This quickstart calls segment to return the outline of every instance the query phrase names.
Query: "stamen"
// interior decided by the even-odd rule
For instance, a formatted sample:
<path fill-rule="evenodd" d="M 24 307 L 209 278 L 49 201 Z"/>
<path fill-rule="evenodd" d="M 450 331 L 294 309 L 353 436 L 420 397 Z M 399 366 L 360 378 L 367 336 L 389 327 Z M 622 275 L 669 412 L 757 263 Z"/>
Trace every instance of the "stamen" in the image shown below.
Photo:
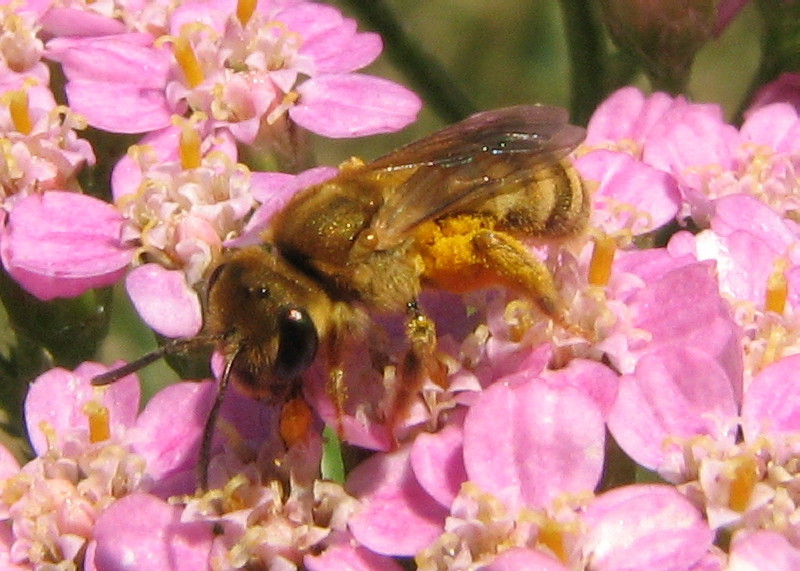
<path fill-rule="evenodd" d="M 83 407 L 83 412 L 87 415 L 89 423 L 89 437 L 91 443 L 96 443 L 110 439 L 110 430 L 109 413 L 108 408 L 96 401 L 90 401 Z"/>
<path fill-rule="evenodd" d="M 606 236 L 595 238 L 595 245 L 589 267 L 588 278 L 589 284 L 597 286 L 605 286 L 610 279 L 612 267 L 616 249 L 616 245 L 613 238 Z"/>
<path fill-rule="evenodd" d="M 788 282 L 785 275 L 786 261 L 781 259 L 776 262 L 774 270 L 768 279 L 765 297 L 765 310 L 779 314 L 783 314 L 788 296 Z"/>
<path fill-rule="evenodd" d="M 303 399 L 295 398 L 285 403 L 282 408 L 280 419 L 280 434 L 288 448 L 304 440 L 307 435 L 312 422 L 312 414 L 309 406 Z"/>
<path fill-rule="evenodd" d="M 30 134 L 33 129 L 33 122 L 30 115 L 29 100 L 27 90 L 20 89 L 9 92 L 9 111 L 16 130 L 25 135 Z"/>
<path fill-rule="evenodd" d="M 237 5 L 236 14 L 239 21 L 243 27 L 247 25 L 255 10 L 257 4 L 257 0 L 238 0 Z"/>
<path fill-rule="evenodd" d="M 284 95 L 281 103 L 270 112 L 267 117 L 267 123 L 270 125 L 274 124 L 284 113 L 294 105 L 299 98 L 299 93 L 293 91 Z"/>
<path fill-rule="evenodd" d="M 181 127 L 179 147 L 179 153 L 182 169 L 187 170 L 194 169 L 200 167 L 202 163 L 201 140 L 199 132 L 194 128 L 194 124 L 189 121 L 185 121 Z"/>
<path fill-rule="evenodd" d="M 192 47 L 188 40 L 182 36 L 178 36 L 173 39 L 173 50 L 176 60 L 180 66 L 190 87 L 194 88 L 200 85 L 204 80 L 204 74 L 202 68 Z"/>
<path fill-rule="evenodd" d="M 551 519 L 547 518 L 540 526 L 538 537 L 538 543 L 544 546 L 552 552 L 557 558 L 563 562 L 567 562 L 567 556 L 562 527 L 559 523 Z"/>
<path fill-rule="evenodd" d="M 778 360 L 781 356 L 783 347 L 786 347 L 787 331 L 780 323 L 773 323 L 768 326 L 765 336 L 765 345 L 760 365 L 762 368 Z"/>
<path fill-rule="evenodd" d="M 755 459 L 751 456 L 740 456 L 730 460 L 728 466 L 731 478 L 728 503 L 730 508 L 735 511 L 741 513 L 746 509 L 755 486 L 759 478 L 758 470 L 758 466 Z"/>

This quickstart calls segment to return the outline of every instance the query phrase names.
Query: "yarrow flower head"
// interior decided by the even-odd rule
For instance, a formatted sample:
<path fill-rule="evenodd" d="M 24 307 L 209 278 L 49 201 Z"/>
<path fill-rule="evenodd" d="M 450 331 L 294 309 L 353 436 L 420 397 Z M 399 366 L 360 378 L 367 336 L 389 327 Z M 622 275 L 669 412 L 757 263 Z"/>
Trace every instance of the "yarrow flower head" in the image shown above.
<path fill-rule="evenodd" d="M 5 91 L 0 98 L 0 145 L 2 149 L 2 168 L 0 172 L 5 210 L 10 211 L 14 200 L 18 197 L 50 190 L 73 190 L 77 188 L 76 176 L 82 166 L 95 164 L 94 154 L 88 141 L 78 138 L 75 130 L 87 127 L 82 119 L 65 107 L 57 105 L 50 90 L 46 87 L 36 85 L 31 82 L 25 82 L 19 88 Z"/>
<path fill-rule="evenodd" d="M 229 132 L 207 132 L 208 123 L 177 120 L 178 126 L 144 138 L 117 166 L 111 176 L 115 205 L 89 196 L 56 190 L 18 201 L 18 209 L 9 220 L 3 257 L 6 268 L 27 290 L 44 299 L 77 295 L 88 288 L 111 285 L 127 274 L 126 288 L 138 312 L 151 327 L 168 337 L 187 337 L 197 334 L 203 322 L 197 286 L 229 245 L 258 236 L 258 220 L 266 219 L 288 198 L 294 179 L 282 173 L 256 173 L 235 161 L 236 149 Z M 330 176 L 331 169 L 314 169 L 298 179 L 310 185 Z"/>
<path fill-rule="evenodd" d="M 107 370 L 96 364 L 84 364 L 73 373 L 55 368 L 34 381 L 26 401 L 26 419 L 36 457 L 21 468 L 5 455 L 0 486 L 0 516 L 10 528 L 11 539 L 3 544 L 6 560 L 26 568 L 40 568 L 49 564 L 76 568 L 93 553 L 93 539 L 100 529 L 100 519 L 107 508 L 126 495 L 145 492 L 167 495 L 191 489 L 198 442 L 190 433 L 198 430 L 194 408 L 207 406 L 210 394 L 203 385 L 185 383 L 173 386 L 153 398 L 143 412 L 138 414 L 139 388 L 136 378 L 128 377 L 109 387 L 97 388 L 89 386 L 89 377 Z M 51 407 L 53 394 L 59 395 L 59 407 Z M 170 409 L 170 420 L 162 413 Z"/>
<path fill-rule="evenodd" d="M 38 36 L 40 25 L 37 20 L 35 13 L 25 10 L 18 10 L 13 2 L 0 6 L 0 86 L 2 90 L 19 88 L 26 79 L 32 79 L 41 85 L 46 85 L 49 81 L 49 73 L 45 64 L 42 60 L 44 48 L 43 42 Z"/>
<path fill-rule="evenodd" d="M 335 8 L 308 2 L 260 2 L 256 7 L 244 1 L 239 4 L 186 2 L 170 15 L 170 33 L 155 41 L 139 33 L 83 39 L 57 39 L 48 43 L 48 57 L 61 63 L 69 80 L 66 88 L 71 105 L 86 116 L 91 125 L 113 132 L 153 131 L 168 126 L 172 114 L 203 112 L 216 126 L 228 128 L 239 141 L 274 151 L 291 162 L 301 156 L 293 124 L 328 137 L 354 137 L 397 130 L 412 121 L 420 106 L 418 98 L 406 89 L 384 79 L 353 73 L 377 58 L 382 46 L 378 35 L 356 32 L 354 21 L 343 18 Z"/>

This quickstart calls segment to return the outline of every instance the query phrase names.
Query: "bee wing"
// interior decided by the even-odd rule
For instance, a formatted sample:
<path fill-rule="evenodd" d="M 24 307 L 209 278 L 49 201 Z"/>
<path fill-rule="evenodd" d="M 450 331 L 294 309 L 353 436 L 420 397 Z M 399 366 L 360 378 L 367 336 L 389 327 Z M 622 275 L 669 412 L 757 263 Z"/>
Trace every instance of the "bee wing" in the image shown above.
<path fill-rule="evenodd" d="M 397 244 L 419 224 L 436 217 L 482 203 L 494 196 L 510 191 L 531 180 L 535 172 L 561 159 L 583 140 L 585 132 L 582 128 L 568 124 L 568 113 L 562 108 L 536 105 L 511 107 L 479 113 L 377 159 L 367 167 L 369 171 L 391 171 L 414 169 L 412 174 L 387 196 L 381 208 L 374 217 L 371 226 L 379 248 L 388 248 Z"/>

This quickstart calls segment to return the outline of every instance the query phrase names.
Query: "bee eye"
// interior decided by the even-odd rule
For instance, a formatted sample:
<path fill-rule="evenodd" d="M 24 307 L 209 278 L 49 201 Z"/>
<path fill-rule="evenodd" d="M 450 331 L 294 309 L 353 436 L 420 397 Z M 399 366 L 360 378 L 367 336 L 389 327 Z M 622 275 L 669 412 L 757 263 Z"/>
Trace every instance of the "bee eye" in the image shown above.
<path fill-rule="evenodd" d="M 295 307 L 291 307 L 284 310 L 279 319 L 279 344 L 275 367 L 275 373 L 278 377 L 283 379 L 295 377 L 303 372 L 312 362 L 316 354 L 319 342 L 317 330 L 310 316 L 305 310 Z"/>

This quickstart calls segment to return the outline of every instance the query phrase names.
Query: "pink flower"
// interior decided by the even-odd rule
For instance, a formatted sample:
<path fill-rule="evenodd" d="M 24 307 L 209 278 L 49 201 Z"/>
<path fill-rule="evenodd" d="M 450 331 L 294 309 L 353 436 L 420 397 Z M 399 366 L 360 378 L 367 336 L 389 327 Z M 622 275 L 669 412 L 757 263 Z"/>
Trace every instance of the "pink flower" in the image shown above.
<path fill-rule="evenodd" d="M 752 533 L 736 535 L 731 547 L 727 571 L 745 571 L 758 568 L 768 561 L 770 568 L 776 571 L 790 571 L 797 568 L 800 563 L 800 550 L 793 546 L 780 534 L 767 531 L 757 531 Z"/>
<path fill-rule="evenodd" d="M 771 82 L 764 85 L 757 91 L 752 100 L 746 115 L 748 117 L 756 110 L 774 103 L 786 103 L 792 105 L 796 110 L 800 109 L 800 74 L 796 73 L 787 72 L 781 74 L 778 78 Z"/>
<path fill-rule="evenodd" d="M 290 446 L 279 437 L 280 407 L 266 408 L 263 404 L 233 392 L 226 399 L 222 412 L 225 441 L 215 448 L 209 469 L 210 490 L 180 499 L 184 506 L 180 521 L 201 523 L 218 530 L 214 542 L 214 560 L 224 568 L 239 568 L 247 564 L 275 568 L 287 568 L 356 565 L 365 570 L 395 569 L 391 560 L 359 545 L 346 528 L 359 503 L 339 484 L 321 479 L 319 471 L 322 452 L 321 426 L 310 427 L 308 432 Z M 126 558 L 125 550 L 109 545 L 118 561 Z M 152 541 L 168 541 L 164 534 L 149 532 Z"/>
<path fill-rule="evenodd" d="M 792 483 L 797 477 L 795 464 L 798 418 L 795 376 L 800 357 L 792 354 L 762 369 L 747 386 L 740 407 L 727 374 L 704 355 L 687 348 L 642 358 L 634 374 L 622 376 L 618 398 L 609 417 L 608 426 L 617 441 L 632 458 L 645 467 L 656 470 L 704 510 L 712 529 L 723 528 L 734 535 L 760 529 L 773 530 L 783 535 L 795 548 L 800 544 L 800 529 L 793 524 L 798 498 Z"/>
<path fill-rule="evenodd" d="M 44 46 L 38 36 L 39 26 L 34 12 L 27 10 L 21 10 L 13 3 L 8 3 L 0 6 L 0 91 L 20 88 L 25 80 L 32 80 L 39 85 L 47 85 L 49 81 L 49 73 L 45 63 L 41 61 Z"/>
<path fill-rule="evenodd" d="M 752 194 L 788 218 L 797 208 L 797 141 L 798 115 L 788 104 L 768 106 L 751 112 L 740 131 L 723 121 L 721 108 L 716 105 L 689 103 L 681 97 L 673 98 L 659 92 L 647 98 L 634 88 L 625 88 L 616 92 L 599 107 L 589 124 L 587 142 L 590 147 L 612 149 L 625 152 L 664 173 L 676 182 L 684 201 L 681 216 L 691 216 L 695 224 L 706 228 L 714 214 L 714 202 L 722 196 L 739 193 Z"/>
<path fill-rule="evenodd" d="M 93 287 L 102 287 L 116 282 L 124 273 L 131 260 L 131 252 L 118 241 L 122 217 L 113 206 L 89 196 L 61 191 L 51 191 L 41 195 L 31 195 L 16 201 L 14 211 L 3 232 L 0 246 L 4 268 L 27 290 L 43 300 L 77 295 Z"/>
<path fill-rule="evenodd" d="M 335 8 L 307 2 L 262 2 L 246 21 L 240 21 L 232 2 L 207 3 L 189 2 L 176 9 L 170 17 L 171 35 L 155 43 L 146 35 L 130 34 L 75 40 L 52 40 L 48 45 L 48 57 L 61 62 L 69 81 L 66 88 L 71 103 L 94 126 L 115 132 L 141 132 L 164 128 L 173 113 L 203 111 L 216 125 L 228 127 L 238 140 L 279 150 L 289 143 L 288 121 L 325 136 L 351 137 L 397 130 L 413 120 L 421 103 L 410 91 L 384 79 L 352 73 L 374 60 L 382 49 L 380 39 L 374 34 L 356 32 L 354 21 L 343 18 Z"/>
<path fill-rule="evenodd" d="M 646 164 L 623 152 L 599 149 L 580 156 L 574 164 L 584 179 L 590 184 L 597 182 L 599 186 L 593 195 L 592 225 L 610 236 L 622 236 L 628 240 L 633 236 L 647 233 L 663 226 L 673 220 L 678 212 L 680 204 L 680 196 L 676 181 L 666 173 Z"/>
<path fill-rule="evenodd" d="M 85 128 L 85 123 L 67 109 L 57 106 L 51 90 L 31 82 L 26 82 L 17 88 L 12 88 L 4 92 L 0 104 L 0 150 L 0 180 L 2 184 L 1 205 L 8 213 L 12 210 L 14 202 L 20 197 L 52 190 L 72 190 L 78 187 L 76 178 L 82 166 L 95 164 L 95 156 L 88 142 L 78 137 L 74 130 Z"/>
<path fill-rule="evenodd" d="M 198 332 L 202 324 L 201 307 L 196 287 L 220 258 L 228 243 L 249 229 L 248 221 L 258 205 L 254 195 L 268 199 L 269 191 L 264 187 L 278 175 L 252 172 L 234 161 L 236 151 L 230 135 L 211 133 L 200 141 L 195 141 L 195 126 L 188 122 L 182 129 L 169 129 L 147 137 L 130 151 L 129 157 L 120 161 L 112 176 L 115 205 L 84 195 L 54 191 L 18 200 L 3 235 L 0 254 L 9 273 L 29 291 L 43 299 L 77 295 L 90 288 L 111 285 L 127 273 L 126 284 L 130 296 L 143 319 L 161 334 L 171 337 L 192 336 Z M 180 153 L 197 158 L 198 164 L 190 162 Z"/>
<path fill-rule="evenodd" d="M 213 534 L 211 527 L 201 522 L 181 522 L 181 508 L 148 494 L 134 493 L 115 502 L 98 517 L 94 531 L 94 541 L 87 553 L 86 570 L 98 571 L 109 569 L 156 569 L 168 571 L 189 571 L 211 568 Z"/>
<path fill-rule="evenodd" d="M 108 387 L 99 388 L 89 385 L 89 378 L 105 371 L 104 367 L 87 363 L 72 373 L 55 368 L 34 381 L 27 397 L 25 415 L 32 444 L 37 456 L 16 472 L 4 461 L 0 513 L 13 532 L 6 545 L 7 558 L 23 567 L 72 562 L 80 566 L 86 553 L 92 553 L 96 527 L 107 508 L 124 496 L 149 490 L 164 497 L 193 489 L 194 469 L 204 417 L 197 412 L 210 408 L 209 384 L 184 383 L 171 386 L 154 397 L 140 415 L 137 410 L 139 397 L 138 382 L 134 377 L 127 377 Z M 52 394 L 59 394 L 58 402 L 53 401 Z"/>
<path fill-rule="evenodd" d="M 447 514 L 457 508 L 459 489 L 466 481 L 478 495 L 488 494 L 513 514 L 522 509 L 548 506 L 562 495 L 591 491 L 598 482 L 603 461 L 603 422 L 599 406 L 583 392 L 564 383 L 572 374 L 577 385 L 579 375 L 592 376 L 592 371 L 554 373 L 545 380 L 525 371 L 495 383 L 476 397 L 461 422 L 462 413 L 455 412 L 441 418 L 446 423 L 437 433 L 419 435 L 411 446 L 386 454 L 377 454 L 357 467 L 348 477 L 347 488 L 361 500 L 362 508 L 350 521 L 350 530 L 359 542 L 376 552 L 397 555 L 412 555 L 431 543 L 442 533 Z M 484 546 L 490 550 L 495 544 Z"/>
<path fill-rule="evenodd" d="M 596 303 L 600 308 L 597 325 L 598 337 L 593 348 L 602 352 L 618 372 L 625 374 L 632 373 L 640 359 L 649 354 L 670 351 L 671 347 L 687 345 L 705 353 L 718 362 L 728 373 L 732 379 L 741 379 L 742 367 L 740 344 L 740 332 L 733 318 L 731 309 L 719 293 L 719 286 L 711 263 L 698 263 L 693 256 L 672 255 L 663 249 L 652 249 L 640 251 L 618 252 L 612 265 L 608 284 L 595 289 Z"/>
<path fill-rule="evenodd" d="M 714 31 L 714 36 L 719 36 L 735 18 L 741 10 L 750 0 L 722 0 L 716 3 L 717 19 Z"/>
<path fill-rule="evenodd" d="M 669 250 L 677 255 L 687 253 L 701 260 L 715 260 L 720 283 L 720 290 L 734 308 L 734 316 L 743 331 L 746 383 L 762 368 L 780 357 L 799 352 L 798 337 L 800 333 L 796 309 L 800 304 L 797 287 L 800 283 L 800 268 L 795 247 L 798 237 L 797 223 L 782 218 L 764 203 L 748 194 L 737 194 L 723 197 L 716 201 L 716 214 L 709 229 L 694 235 L 687 233 L 676 234 L 669 243 Z"/>

